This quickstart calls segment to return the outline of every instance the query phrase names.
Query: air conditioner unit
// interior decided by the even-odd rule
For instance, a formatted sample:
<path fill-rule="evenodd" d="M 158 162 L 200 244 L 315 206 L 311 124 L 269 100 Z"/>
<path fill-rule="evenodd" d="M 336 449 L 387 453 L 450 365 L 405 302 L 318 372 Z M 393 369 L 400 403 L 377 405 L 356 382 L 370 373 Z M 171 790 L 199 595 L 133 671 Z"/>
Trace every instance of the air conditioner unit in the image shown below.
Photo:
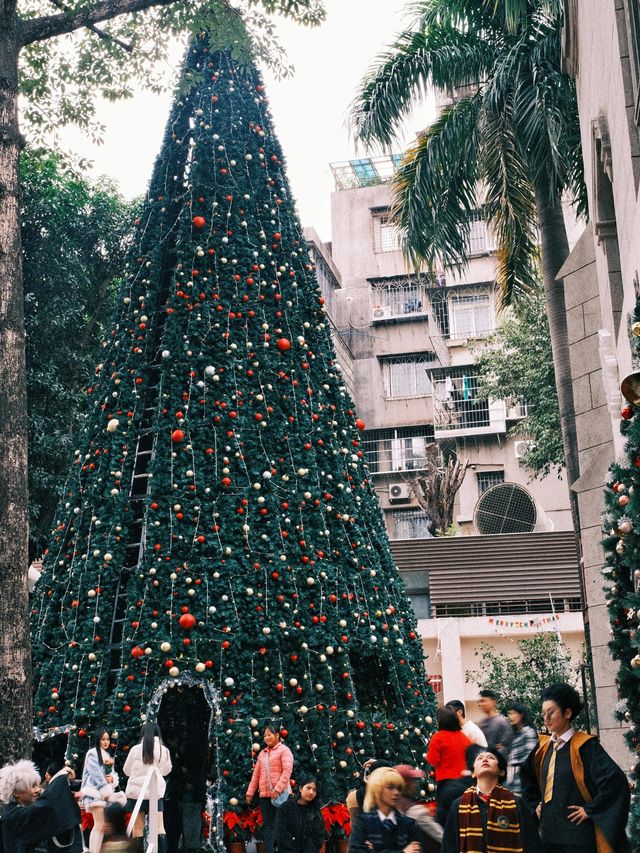
<path fill-rule="evenodd" d="M 388 489 L 389 499 L 391 501 L 405 501 L 409 500 L 411 496 L 408 484 L 404 483 L 389 483 Z"/>
<path fill-rule="evenodd" d="M 393 316 L 391 308 L 388 306 L 377 306 L 372 308 L 371 313 L 371 317 L 372 321 L 380 321 L 392 318 Z"/>
<path fill-rule="evenodd" d="M 514 450 L 516 459 L 520 459 L 524 457 L 532 448 L 532 442 L 527 440 L 520 440 L 514 442 Z"/>

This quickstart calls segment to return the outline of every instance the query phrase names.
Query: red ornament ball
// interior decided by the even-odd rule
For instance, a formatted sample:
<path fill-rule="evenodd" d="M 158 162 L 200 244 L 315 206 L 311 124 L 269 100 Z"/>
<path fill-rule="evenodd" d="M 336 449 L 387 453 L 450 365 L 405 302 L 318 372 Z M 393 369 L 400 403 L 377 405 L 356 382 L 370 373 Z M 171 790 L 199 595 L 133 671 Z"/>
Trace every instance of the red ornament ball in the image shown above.
<path fill-rule="evenodd" d="M 189 613 L 185 613 L 180 617 L 179 622 L 180 626 L 185 630 L 189 630 L 194 627 L 196 623 L 196 619 L 194 615 Z"/>
<path fill-rule="evenodd" d="M 131 655 L 135 658 L 140 658 L 144 656 L 144 650 L 142 647 L 136 646 L 138 647 L 134 647 L 131 651 Z"/>
<path fill-rule="evenodd" d="M 628 420 L 632 418 L 633 414 L 633 409 L 631 406 L 627 406 L 622 409 L 621 413 L 621 417 L 626 420 Z"/>
<path fill-rule="evenodd" d="M 291 342 L 285 338 L 280 338 L 277 342 L 277 348 L 282 352 L 290 350 L 291 346 Z"/>
<path fill-rule="evenodd" d="M 200 229 L 204 228 L 206 224 L 206 219 L 202 216 L 198 215 L 192 218 L 192 223 L 195 228 Z"/>
<path fill-rule="evenodd" d="M 364 430 L 366 425 L 365 424 L 364 420 L 357 418 L 355 422 L 357 428 L 362 431 Z"/>
<path fill-rule="evenodd" d="M 179 443 L 183 441 L 185 437 L 184 431 L 180 429 L 175 429 L 171 434 L 171 439 L 173 443 Z"/>

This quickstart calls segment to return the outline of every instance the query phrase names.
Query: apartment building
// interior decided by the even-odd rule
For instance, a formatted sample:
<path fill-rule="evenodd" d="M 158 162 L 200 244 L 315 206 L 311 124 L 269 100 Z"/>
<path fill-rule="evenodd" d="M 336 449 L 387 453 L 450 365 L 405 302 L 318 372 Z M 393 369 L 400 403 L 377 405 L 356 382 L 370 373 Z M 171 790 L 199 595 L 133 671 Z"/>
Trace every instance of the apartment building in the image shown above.
<path fill-rule="evenodd" d="M 580 660 L 583 634 L 579 580 L 566 482 L 554 475 L 534 481 L 520 462 L 525 442 L 507 437 L 508 429 L 526 414 L 527 401 L 479 400 L 473 346 L 497 328 L 497 297 L 494 280 L 494 245 L 480 210 L 471 221 L 469 266 L 461 275 L 445 269 L 430 277 L 407 268 L 389 217 L 390 181 L 399 159 L 393 156 L 356 160 L 332 165 L 336 188 L 332 195 L 332 241 L 325 245 L 311 228 L 305 232 L 316 265 L 346 383 L 366 424 L 362 442 L 397 560 L 418 616 L 429 671 L 445 699 L 464 696 L 473 703 L 476 687 L 464 683 L 467 653 L 483 640 L 502 644 L 505 636 L 527 636 L 543 629 L 559 629 Z M 454 455 L 470 463 L 457 497 L 454 522 L 457 536 L 433 538 L 432 521 L 415 499 L 410 481 L 425 471 L 429 459 Z"/>

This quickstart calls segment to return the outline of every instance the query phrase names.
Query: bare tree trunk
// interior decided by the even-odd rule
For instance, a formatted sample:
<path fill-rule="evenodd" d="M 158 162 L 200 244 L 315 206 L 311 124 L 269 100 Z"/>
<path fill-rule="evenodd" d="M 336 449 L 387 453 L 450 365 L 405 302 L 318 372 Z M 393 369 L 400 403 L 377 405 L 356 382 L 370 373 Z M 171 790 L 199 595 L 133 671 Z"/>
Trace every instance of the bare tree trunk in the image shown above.
<path fill-rule="evenodd" d="M 0 0 L 0 366 L 0 422 L 3 428 L 0 449 L 0 763 L 30 754 L 32 729 L 30 651 L 27 580 L 28 555 L 27 415 L 25 379 L 25 349 L 19 204 L 19 160 L 22 143 L 18 121 L 18 23 L 15 13 L 15 0 Z"/>

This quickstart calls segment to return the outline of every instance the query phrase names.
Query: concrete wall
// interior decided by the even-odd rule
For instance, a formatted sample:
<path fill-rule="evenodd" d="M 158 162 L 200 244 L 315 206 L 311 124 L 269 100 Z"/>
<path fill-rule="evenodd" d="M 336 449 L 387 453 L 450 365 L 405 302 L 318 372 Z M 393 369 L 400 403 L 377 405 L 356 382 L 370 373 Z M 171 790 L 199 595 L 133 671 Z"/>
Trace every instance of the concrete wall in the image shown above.
<path fill-rule="evenodd" d="M 443 680 L 443 691 L 436 696 L 441 704 L 454 699 L 460 699 L 466 703 L 470 718 L 481 716 L 477 711 L 478 685 L 472 680 L 466 682 L 466 673 L 477 671 L 479 664 L 477 653 L 482 643 L 488 643 L 498 652 L 511 657 L 517 654 L 516 644 L 518 640 L 532 637 L 537 634 L 557 629 L 563 642 L 571 652 L 572 662 L 577 669 L 583 660 L 584 652 L 584 632 L 581 613 L 564 612 L 557 614 L 557 621 L 550 621 L 553 614 L 528 614 L 500 617 L 509 622 L 533 622 L 532 627 L 500 627 L 489 617 L 443 618 L 418 621 L 418 628 L 423 644 L 426 671 L 430 675 L 441 675 Z"/>

